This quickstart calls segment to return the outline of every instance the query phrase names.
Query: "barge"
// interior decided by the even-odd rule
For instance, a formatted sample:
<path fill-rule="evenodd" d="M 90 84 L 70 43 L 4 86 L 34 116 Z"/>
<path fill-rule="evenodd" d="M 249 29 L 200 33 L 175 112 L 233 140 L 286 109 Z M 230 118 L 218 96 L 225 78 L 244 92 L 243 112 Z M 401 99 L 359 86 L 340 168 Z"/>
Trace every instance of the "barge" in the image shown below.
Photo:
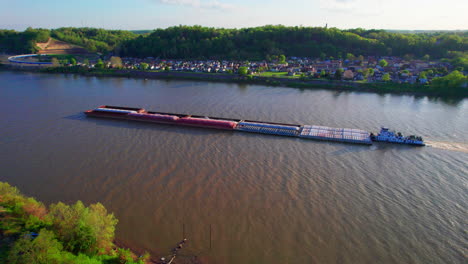
<path fill-rule="evenodd" d="M 296 137 L 306 139 L 324 140 L 371 145 L 375 141 L 384 141 L 393 142 L 389 134 L 383 134 L 382 132 L 376 136 L 366 131 L 358 129 L 340 128 L 336 128 L 323 126 L 290 124 L 226 118 L 181 114 L 147 111 L 142 108 L 136 108 L 104 105 L 94 109 L 85 111 L 86 116 L 130 120 L 155 123 L 168 124 L 208 128 L 266 134 L 282 136 Z M 396 142 L 405 144 L 422 145 L 417 143 L 423 141 L 418 137 L 403 138 L 404 142 Z"/>

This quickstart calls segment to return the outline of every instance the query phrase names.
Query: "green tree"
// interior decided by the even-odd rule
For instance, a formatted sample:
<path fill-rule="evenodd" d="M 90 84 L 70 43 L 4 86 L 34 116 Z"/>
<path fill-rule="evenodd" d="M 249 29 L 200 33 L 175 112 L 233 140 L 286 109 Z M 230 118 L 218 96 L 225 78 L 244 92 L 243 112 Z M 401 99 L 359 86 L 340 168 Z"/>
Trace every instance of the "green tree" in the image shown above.
<path fill-rule="evenodd" d="M 347 53 L 346 55 L 346 59 L 349 60 L 355 60 L 355 56 L 351 53 Z"/>
<path fill-rule="evenodd" d="M 426 71 L 425 73 L 424 71 L 419 74 L 419 79 L 427 79 L 427 76 Z"/>
<path fill-rule="evenodd" d="M 8 263 L 13 264 L 22 264 L 26 263 L 31 264 L 58 264 L 62 263 L 62 246 L 60 242 L 58 242 L 53 233 L 53 232 L 42 229 L 39 234 L 35 239 L 28 235 L 24 235 L 15 242 L 9 253 L 8 258 Z"/>
<path fill-rule="evenodd" d="M 321 70 L 320 75 L 321 78 L 325 78 L 327 75 L 326 71 L 325 70 Z"/>
<path fill-rule="evenodd" d="M 334 79 L 339 80 L 341 80 L 342 79 L 344 70 L 340 68 L 336 70 L 334 75 Z"/>
<path fill-rule="evenodd" d="M 239 75 L 243 75 L 244 76 L 248 74 L 248 68 L 244 66 L 240 67 L 239 66 L 238 73 Z"/>
<path fill-rule="evenodd" d="M 281 64 L 285 64 L 286 63 L 286 59 L 285 55 L 279 55 L 278 60 L 279 58 L 279 63 Z"/>
<path fill-rule="evenodd" d="M 387 82 L 391 80 L 390 74 L 389 73 L 385 73 L 382 77 L 382 81 L 383 81 Z"/>
<path fill-rule="evenodd" d="M 74 65 L 73 66 L 77 65 L 77 60 L 73 57 L 71 57 L 70 60 L 70 64 Z"/>
<path fill-rule="evenodd" d="M 385 59 L 382 59 L 378 62 L 379 66 L 384 67 L 385 67 L 389 64 L 388 63 Z"/>
<path fill-rule="evenodd" d="M 425 54 L 422 58 L 423 60 L 428 61 L 430 60 L 430 55 L 429 54 Z"/>
<path fill-rule="evenodd" d="M 114 233 L 117 222 L 113 214 L 108 214 L 105 208 L 100 203 L 94 204 L 89 207 L 85 207 L 82 202 L 78 201 L 77 203 L 71 206 L 59 202 L 50 206 L 50 211 L 49 216 L 52 222 L 52 227 L 58 238 L 63 244 L 65 249 L 76 254 L 79 253 L 93 254 L 110 252 L 113 246 Z"/>
<path fill-rule="evenodd" d="M 409 70 L 405 70 L 407 69 L 400 71 L 400 75 L 403 74 L 410 75 L 410 74 Z"/>
<path fill-rule="evenodd" d="M 99 69 L 103 69 L 105 67 L 104 63 L 100 58 L 95 65 L 95 68 Z"/>
<path fill-rule="evenodd" d="M 370 77 L 374 75 L 374 69 L 372 68 L 366 68 L 363 73 L 364 73 L 365 78 L 366 78 Z"/>
<path fill-rule="evenodd" d="M 114 68 L 122 68 L 123 65 L 122 60 L 121 58 L 116 56 L 112 56 L 110 59 L 111 67 Z"/>
<path fill-rule="evenodd" d="M 464 89 L 466 93 L 466 88 L 463 86 L 467 87 L 468 77 L 463 75 L 465 74 L 458 71 L 454 71 L 449 74 L 443 77 L 437 77 L 432 80 L 431 87 L 432 88 L 436 90 L 444 90 L 449 93 L 455 93 Z"/>
<path fill-rule="evenodd" d="M 89 59 L 84 59 L 83 64 L 87 66 L 91 65 L 90 64 Z"/>
<path fill-rule="evenodd" d="M 327 56 L 326 53 L 322 52 L 320 54 L 320 58 L 323 62 L 325 60 Z"/>
<path fill-rule="evenodd" d="M 149 64 L 145 63 L 141 62 L 143 63 L 140 63 L 140 69 L 145 71 L 148 70 L 149 66 Z"/>

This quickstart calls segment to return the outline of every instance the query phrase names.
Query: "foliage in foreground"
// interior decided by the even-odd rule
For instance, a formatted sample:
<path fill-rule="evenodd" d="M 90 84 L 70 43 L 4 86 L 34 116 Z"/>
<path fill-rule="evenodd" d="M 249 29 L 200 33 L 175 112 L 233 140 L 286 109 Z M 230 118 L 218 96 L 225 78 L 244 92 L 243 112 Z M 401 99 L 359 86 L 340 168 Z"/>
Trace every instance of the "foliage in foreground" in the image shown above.
<path fill-rule="evenodd" d="M 113 214 L 109 214 L 103 205 L 99 203 L 86 207 L 80 200 L 71 206 L 63 203 L 52 204 L 49 208 L 32 198 L 23 196 L 17 188 L 11 186 L 7 183 L 0 182 L 0 246 L 0 261 L 13 264 L 21 264 L 25 263 L 34 264 L 76 263 L 95 264 L 106 263 L 110 264 L 127 263 L 145 263 L 149 257 L 146 253 L 144 257 L 138 258 L 130 250 L 118 248 L 113 245 L 114 233 L 117 220 Z"/>

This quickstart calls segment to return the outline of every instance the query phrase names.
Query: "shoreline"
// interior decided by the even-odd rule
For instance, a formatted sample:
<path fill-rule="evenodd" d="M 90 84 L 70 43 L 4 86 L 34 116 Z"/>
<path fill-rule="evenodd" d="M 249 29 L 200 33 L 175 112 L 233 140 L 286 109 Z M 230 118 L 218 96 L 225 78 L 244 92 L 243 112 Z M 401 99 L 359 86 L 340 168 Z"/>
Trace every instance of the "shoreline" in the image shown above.
<path fill-rule="evenodd" d="M 263 76 L 242 76 L 235 74 L 180 72 L 125 70 L 115 69 L 90 69 L 77 66 L 73 67 L 56 67 L 18 66 L 4 64 L 0 66 L 0 70 L 4 70 L 56 74 L 76 74 L 84 76 L 105 77 L 121 77 L 143 79 L 178 80 L 230 83 L 264 85 L 274 87 L 285 87 L 303 89 L 319 89 L 335 91 L 367 92 L 381 94 L 411 95 L 418 96 L 443 97 L 464 99 L 468 97 L 468 89 L 461 90 L 455 94 L 431 90 L 428 85 L 401 83 L 369 83 L 348 81 L 328 80 L 315 80 L 295 78 L 261 77 Z"/>

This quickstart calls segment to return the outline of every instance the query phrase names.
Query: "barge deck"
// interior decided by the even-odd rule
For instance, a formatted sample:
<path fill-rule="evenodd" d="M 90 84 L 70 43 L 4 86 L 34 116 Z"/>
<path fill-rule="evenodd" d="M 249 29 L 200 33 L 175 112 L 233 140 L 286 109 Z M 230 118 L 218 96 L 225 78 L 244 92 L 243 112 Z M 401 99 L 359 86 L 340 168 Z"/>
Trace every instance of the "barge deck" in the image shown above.
<path fill-rule="evenodd" d="M 336 128 L 321 126 L 292 124 L 278 123 L 248 120 L 213 117 L 194 115 L 170 113 L 147 111 L 142 108 L 136 108 L 104 105 L 94 109 L 83 112 L 88 116 L 93 117 L 112 118 L 165 124 L 169 124 L 189 126 L 246 132 L 268 134 L 273 135 L 295 137 L 306 139 L 323 140 L 372 145 L 371 134 L 365 130 L 342 128 Z"/>

